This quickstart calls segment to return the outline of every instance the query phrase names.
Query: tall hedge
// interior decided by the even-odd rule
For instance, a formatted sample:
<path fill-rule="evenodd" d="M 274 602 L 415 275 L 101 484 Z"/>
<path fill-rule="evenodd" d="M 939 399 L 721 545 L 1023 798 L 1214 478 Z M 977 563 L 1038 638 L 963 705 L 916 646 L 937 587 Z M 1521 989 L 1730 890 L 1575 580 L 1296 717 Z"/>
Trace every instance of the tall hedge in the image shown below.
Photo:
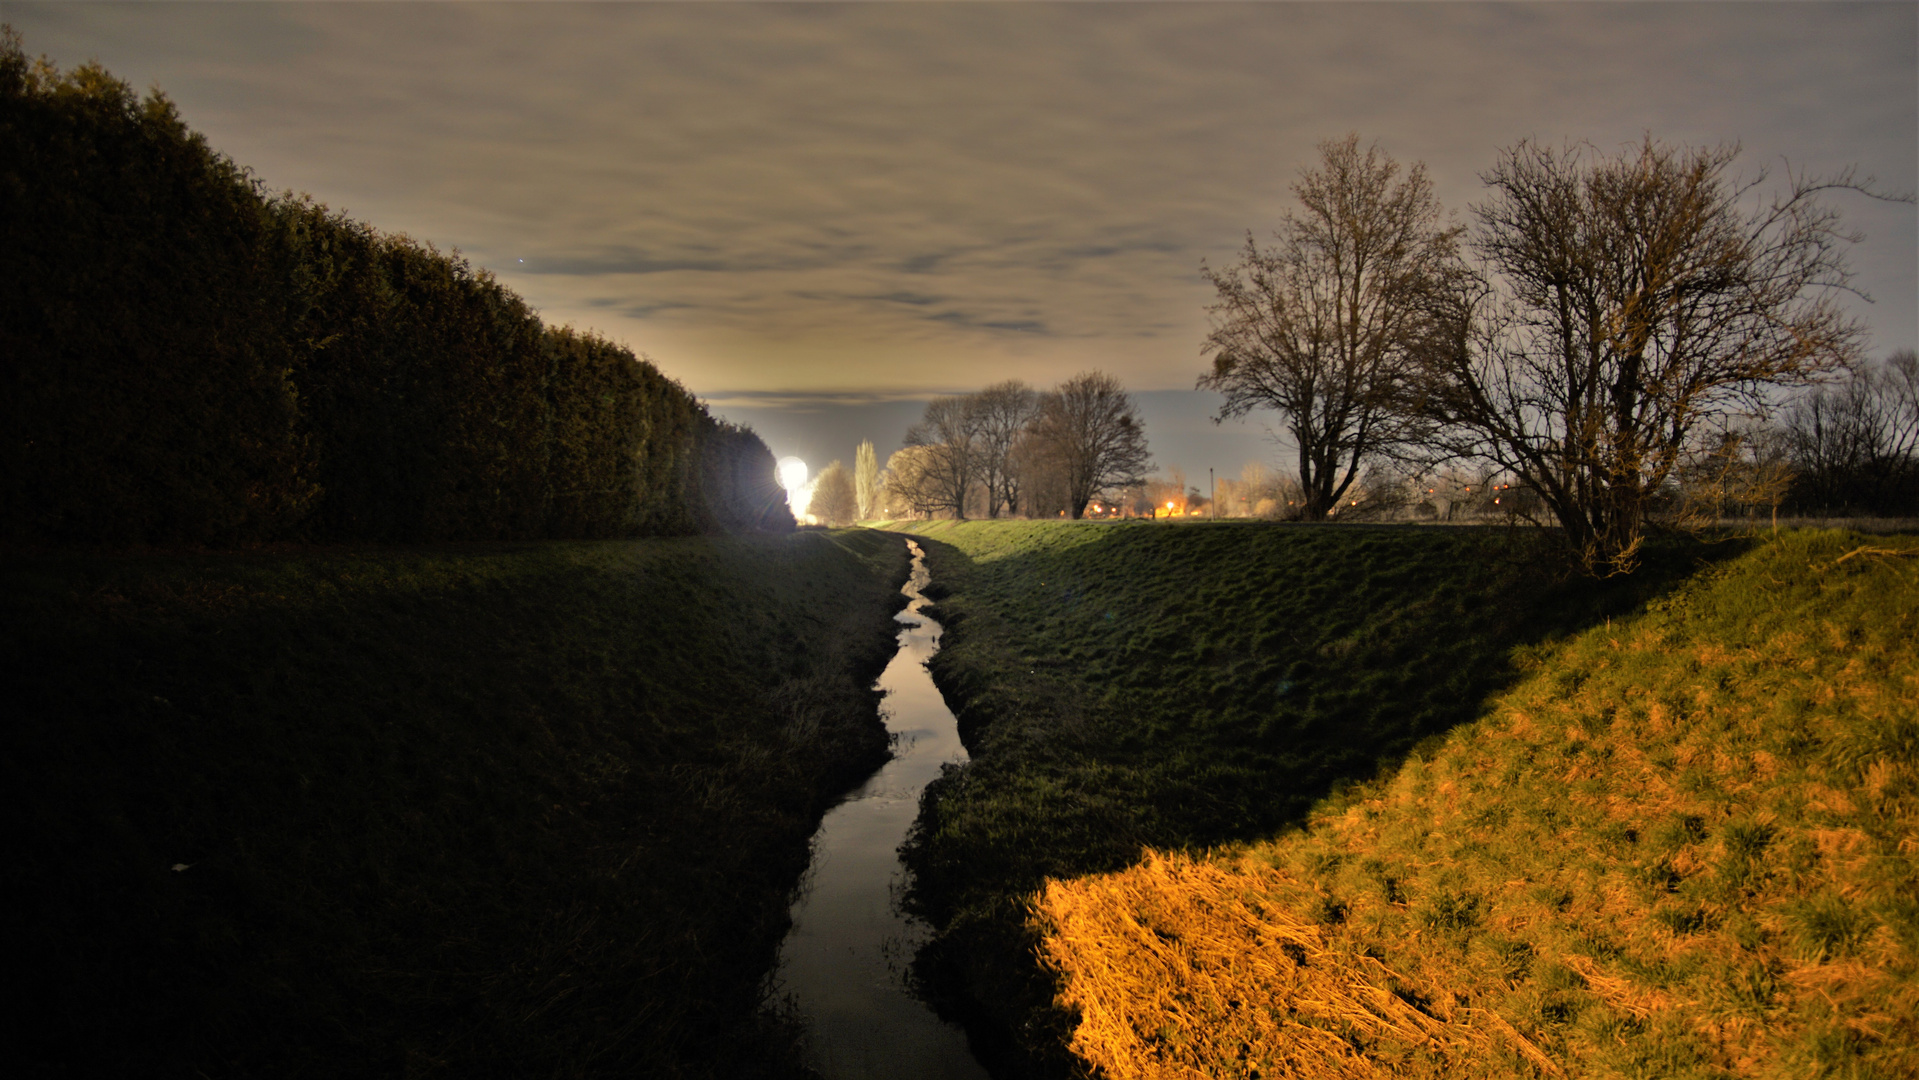
<path fill-rule="evenodd" d="M 275 539 L 397 541 L 605 537 L 793 527 L 777 495 L 771 454 L 753 433 L 716 422 L 690 393 L 629 350 L 589 333 L 545 327 L 523 300 L 462 258 L 346 218 L 305 197 L 267 197 L 257 181 L 186 128 L 162 94 L 142 98 L 93 64 L 65 73 L 28 59 L 10 29 L 0 41 L 0 313 L 0 352 L 7 424 L 0 470 L 4 539 L 15 543 L 231 543 Z"/>
<path fill-rule="evenodd" d="M 267 201 L 262 211 L 273 223 L 274 258 L 287 304 L 281 321 L 296 344 L 292 371 L 321 493 L 305 527 L 312 535 L 376 540 L 525 538 L 546 535 L 547 458 L 554 421 L 548 395 L 555 365 L 546 331 L 521 300 L 482 271 L 399 236 L 385 236 L 301 198 Z"/>
<path fill-rule="evenodd" d="M 643 396 L 647 388 L 646 369 L 630 352 L 595 335 L 563 328 L 548 335 L 556 366 L 550 396 L 554 421 L 547 465 L 551 495 L 548 507 L 549 528 L 563 534 L 584 537 L 612 536 L 642 529 L 640 442 L 647 433 Z"/>
<path fill-rule="evenodd" d="M 96 65 L 62 75 L 45 64 L 30 65 L 11 36 L 0 46 L 0 369 L 5 432 L 0 435 L 0 526 L 10 539 L 128 542 L 157 538 L 196 542 L 276 536 L 305 514 L 312 495 L 286 339 L 271 323 L 271 288 L 263 274 L 263 202 L 249 177 L 184 127 L 171 104 L 157 95 L 142 100 Z"/>

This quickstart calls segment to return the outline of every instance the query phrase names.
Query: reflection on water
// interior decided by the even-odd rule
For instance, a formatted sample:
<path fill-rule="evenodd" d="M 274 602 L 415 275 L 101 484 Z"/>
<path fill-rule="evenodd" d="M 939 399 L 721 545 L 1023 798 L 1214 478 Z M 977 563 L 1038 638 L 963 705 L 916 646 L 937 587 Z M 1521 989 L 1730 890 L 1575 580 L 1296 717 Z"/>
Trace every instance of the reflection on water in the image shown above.
<path fill-rule="evenodd" d="M 829 1080 L 924 1078 L 931 1080 L 984 1080 L 987 1074 L 970 1056 L 962 1030 L 940 1020 L 904 988 L 905 971 L 927 928 L 900 915 L 896 900 L 904 875 L 896 853 L 917 813 L 920 792 L 946 762 L 966 760 L 953 718 L 924 665 L 937 649 L 941 627 L 919 611 L 927 603 L 920 590 L 929 580 L 920 548 L 908 540 L 914 556 L 912 576 L 903 591 L 913 602 L 898 615 L 900 649 L 880 678 L 888 729 L 897 736 L 893 759 L 825 817 L 814 839 L 814 856 L 805 886 L 793 911 L 794 926 L 782 948 L 779 979 L 808 1021 L 812 1064 Z"/>

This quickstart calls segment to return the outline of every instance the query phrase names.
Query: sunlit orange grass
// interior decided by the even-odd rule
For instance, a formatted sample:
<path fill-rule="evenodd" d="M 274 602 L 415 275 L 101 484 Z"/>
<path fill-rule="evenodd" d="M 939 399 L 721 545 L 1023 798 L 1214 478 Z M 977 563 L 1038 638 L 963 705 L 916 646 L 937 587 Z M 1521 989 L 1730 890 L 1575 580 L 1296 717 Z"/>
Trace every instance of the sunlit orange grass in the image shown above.
<path fill-rule="evenodd" d="M 1323 806 L 1302 832 L 1208 857 L 1153 856 L 1127 872 L 1050 884 L 1035 904 L 1044 960 L 1062 977 L 1061 1001 L 1081 1014 L 1072 1049 L 1112 1078 L 1505 1076 L 1536 1069 L 1580 1075 L 1919 1076 L 1919 984 L 1910 932 L 1896 929 L 1919 881 L 1919 767 L 1894 732 L 1919 711 L 1919 580 L 1902 566 L 1857 566 L 1835 575 L 1785 546 L 1702 596 L 1728 606 L 1595 631 L 1570 644 L 1435 753 L 1413 758 L 1391 776 Z"/>
<path fill-rule="evenodd" d="M 1484 1056 L 1496 1043 L 1553 1074 L 1559 1071 L 1543 1053 L 1493 1013 L 1454 1005 L 1448 994 L 1429 1013 L 1394 992 L 1404 981 L 1377 959 L 1323 936 L 1319 928 L 1261 895 L 1277 871 L 1249 874 L 1183 856 L 1148 852 L 1142 863 L 1120 873 L 1048 884 L 1036 906 L 1044 959 L 1065 980 L 1059 1001 L 1080 1013 L 1071 1048 L 1114 1080 L 1231 1077 L 1361 1078 L 1442 1072 L 1460 1055 Z"/>

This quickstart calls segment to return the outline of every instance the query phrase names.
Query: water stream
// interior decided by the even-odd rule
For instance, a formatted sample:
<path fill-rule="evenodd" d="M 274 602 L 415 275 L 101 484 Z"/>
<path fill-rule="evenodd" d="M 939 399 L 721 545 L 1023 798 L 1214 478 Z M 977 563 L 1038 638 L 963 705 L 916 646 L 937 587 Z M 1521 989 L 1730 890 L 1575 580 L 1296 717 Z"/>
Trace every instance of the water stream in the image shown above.
<path fill-rule="evenodd" d="M 814 852 L 806 883 L 793 909 L 794 925 L 782 947 L 778 979 L 807 1021 L 811 1064 L 829 1080 L 895 1080 L 906 1076 L 928 1080 L 986 1080 L 988 1074 L 970 1055 L 962 1029 L 940 1020 L 905 988 L 905 971 L 927 928 L 897 910 L 904 872 L 896 853 L 916 815 L 922 787 L 938 775 L 942 763 L 967 760 L 954 720 L 924 664 L 937 650 L 942 627 L 919 612 L 928 602 L 920 591 L 930 580 L 920 547 L 908 540 L 913 556 L 912 575 L 903 589 L 911 604 L 897 615 L 900 648 L 880 678 L 887 726 L 896 739 L 893 759 L 825 817 L 813 840 Z"/>

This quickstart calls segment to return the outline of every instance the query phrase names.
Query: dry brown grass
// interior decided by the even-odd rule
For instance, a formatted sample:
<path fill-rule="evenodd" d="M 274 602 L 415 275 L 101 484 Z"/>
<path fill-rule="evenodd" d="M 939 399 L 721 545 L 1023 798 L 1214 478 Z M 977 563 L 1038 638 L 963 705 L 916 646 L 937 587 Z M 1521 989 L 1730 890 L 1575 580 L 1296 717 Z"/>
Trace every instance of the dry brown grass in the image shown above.
<path fill-rule="evenodd" d="M 1272 900 L 1279 876 L 1272 870 L 1246 872 L 1176 854 L 1149 853 L 1145 863 L 1123 872 L 1077 882 L 1051 882 L 1037 904 L 1046 961 L 1065 978 L 1061 1001 L 1082 1016 L 1071 1047 L 1112 1078 L 1234 1077 L 1367 1078 L 1414 1073 L 1443 1074 L 1450 1064 L 1500 1046 L 1554 1074 L 1559 1071 L 1542 1052 L 1494 1013 L 1467 1007 L 1449 995 L 1422 1002 L 1395 971 Z"/>

